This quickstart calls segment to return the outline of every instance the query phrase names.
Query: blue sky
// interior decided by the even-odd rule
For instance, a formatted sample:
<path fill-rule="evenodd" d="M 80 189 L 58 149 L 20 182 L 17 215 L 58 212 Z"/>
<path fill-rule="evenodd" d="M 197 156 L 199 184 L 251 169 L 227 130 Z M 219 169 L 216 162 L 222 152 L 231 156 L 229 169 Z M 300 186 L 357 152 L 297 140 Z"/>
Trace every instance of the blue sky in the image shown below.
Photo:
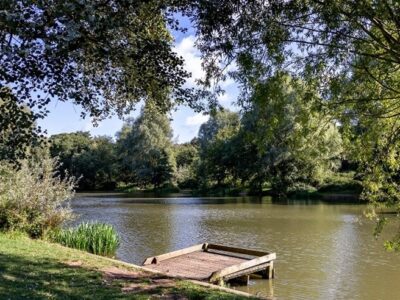
<path fill-rule="evenodd" d="M 69 102 L 52 101 L 49 106 L 50 113 L 45 119 L 38 122 L 41 127 L 47 130 L 48 135 L 65 132 L 86 131 L 90 131 L 93 136 L 102 135 L 108 135 L 114 137 L 116 132 L 122 127 L 123 121 L 115 116 L 100 122 L 97 127 L 94 127 L 89 117 L 83 120 L 80 116 L 81 111 L 80 107 Z M 174 51 L 184 58 L 186 69 L 192 74 L 192 78 L 188 79 L 186 85 L 191 86 L 195 85 L 194 80 L 203 76 L 203 71 L 201 67 L 201 60 L 199 52 L 194 45 L 195 39 L 193 30 L 187 20 L 180 18 L 182 26 L 188 26 L 189 30 L 185 33 L 175 32 L 173 33 L 175 40 Z M 195 112 L 186 106 L 181 106 L 171 113 L 172 120 L 171 124 L 174 132 L 174 139 L 180 143 L 189 141 L 197 135 L 200 125 L 208 120 L 208 116 Z M 228 79 L 223 85 L 226 91 L 226 93 L 220 97 L 220 104 L 228 109 L 236 110 L 232 104 L 236 99 L 238 92 L 237 87 L 233 81 Z M 135 111 L 129 115 L 134 117 L 137 116 L 140 110 L 140 105 L 138 105 Z"/>

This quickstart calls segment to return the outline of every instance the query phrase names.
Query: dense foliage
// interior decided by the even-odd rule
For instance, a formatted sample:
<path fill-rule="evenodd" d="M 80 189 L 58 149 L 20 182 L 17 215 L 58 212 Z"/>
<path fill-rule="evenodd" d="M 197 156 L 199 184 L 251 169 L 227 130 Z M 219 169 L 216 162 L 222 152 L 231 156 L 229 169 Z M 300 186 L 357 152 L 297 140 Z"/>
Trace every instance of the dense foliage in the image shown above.
<path fill-rule="evenodd" d="M 170 123 L 168 116 L 146 105 L 137 119 L 128 119 L 114 141 L 110 138 L 102 137 L 91 137 L 89 133 L 80 132 L 68 134 L 62 134 L 51 137 L 52 144 L 51 153 L 63 162 L 62 169 L 80 178 L 80 189 L 105 189 L 114 187 L 118 182 L 121 187 L 128 186 L 143 189 L 157 189 L 174 186 L 184 189 L 198 190 L 207 193 L 217 188 L 222 192 L 231 189 L 248 190 L 253 193 L 262 194 L 267 187 L 277 194 L 286 195 L 291 192 L 316 190 L 322 187 L 339 171 L 344 155 L 343 144 L 339 128 L 330 117 L 313 110 L 313 102 L 304 100 L 305 87 L 303 82 L 292 79 L 288 75 L 282 74 L 263 83 L 255 94 L 253 100 L 242 113 L 232 112 L 228 110 L 214 110 L 211 114 L 209 120 L 200 127 L 198 136 L 189 143 L 173 144 Z M 107 142 L 99 145 L 99 141 Z"/>
<path fill-rule="evenodd" d="M 147 106 L 143 108 L 140 116 L 135 120 L 128 121 L 117 135 L 118 139 L 117 146 L 120 159 L 122 172 L 126 175 L 125 181 L 144 187 L 148 185 L 153 185 L 156 189 L 162 184 L 172 179 L 172 175 L 175 169 L 175 162 L 172 150 L 172 131 L 168 117 L 156 109 Z"/>
<path fill-rule="evenodd" d="M 36 147 L 39 145 L 42 139 L 41 130 L 34 123 L 35 118 L 26 105 L 19 104 L 9 88 L 5 87 L 0 87 L 0 160 L 6 160 L 10 162 L 15 162 L 19 159 L 27 158 L 31 148 Z"/>
<path fill-rule="evenodd" d="M 387 219 L 378 212 L 384 207 L 400 213 L 399 155 L 400 151 L 400 82 L 399 78 L 400 56 L 400 2 L 391 0 L 371 1 L 354 1 L 346 0 L 324 1 L 273 0 L 272 1 L 197 1 L 186 7 L 186 12 L 192 19 L 197 30 L 197 43 L 202 53 L 207 77 L 203 83 L 209 85 L 215 81 L 231 75 L 241 86 L 240 103 L 251 102 L 259 84 L 283 71 L 303 81 L 307 88 L 315 89 L 319 96 L 318 112 L 332 116 L 342 127 L 342 137 L 347 148 L 346 156 L 357 163 L 363 184 L 363 197 L 372 203 L 370 215 L 382 225 Z M 400 239 L 396 236 L 396 245 L 400 245 Z"/>
<path fill-rule="evenodd" d="M 33 237 L 41 237 L 49 231 L 56 228 L 71 217 L 71 212 L 68 205 L 68 200 L 72 198 L 74 194 L 74 179 L 69 177 L 62 179 L 55 170 L 57 167 L 57 161 L 49 158 L 42 158 L 39 160 L 25 160 L 20 162 L 20 168 L 17 170 L 10 164 L 6 162 L 0 162 L 0 229 L 5 230 L 13 230 L 26 232 Z"/>
<path fill-rule="evenodd" d="M 136 103 L 150 99 L 158 104 L 159 109 L 166 111 L 175 103 L 184 102 L 196 107 L 194 90 L 184 87 L 185 79 L 190 75 L 183 69 L 183 59 L 173 52 L 172 37 L 167 27 L 178 29 L 172 13 L 180 2 L 170 1 L 36 1 L 0 1 L 0 8 L 0 159 L 7 159 L 14 162 L 26 156 L 26 148 L 41 142 L 41 129 L 33 126 L 37 120 L 45 117 L 48 113 L 48 106 L 51 101 L 70 101 L 82 107 L 82 116 L 89 115 L 94 122 L 116 113 L 120 116 L 132 110 Z M 163 97 L 167 91 L 172 97 Z"/>
<path fill-rule="evenodd" d="M 116 157 L 115 146 L 111 138 L 107 137 L 98 137 L 92 138 L 88 132 L 77 132 L 70 134 L 61 134 L 55 135 L 50 138 L 50 151 L 51 155 L 58 158 L 60 162 L 60 170 L 62 174 L 68 173 L 79 179 L 79 187 L 82 189 L 111 189 L 116 187 L 115 178 L 117 164 Z"/>
<path fill-rule="evenodd" d="M 0 85 L 11 85 L 18 102 L 23 102 L 39 110 L 37 116 L 42 117 L 50 100 L 57 98 L 62 101 L 72 101 L 82 106 L 92 117 L 99 118 L 114 112 L 122 113 L 131 109 L 133 104 L 149 97 L 159 100 L 158 104 L 164 108 L 170 107 L 169 98 L 157 97 L 168 89 L 173 93 L 175 99 L 183 100 L 188 98 L 188 90 L 181 88 L 188 74 L 182 69 L 183 61 L 172 50 L 172 39 L 166 25 L 177 27 L 167 8 L 175 1 L 34 1 L 2 1 L 0 13 L 0 38 L 1 58 Z"/>

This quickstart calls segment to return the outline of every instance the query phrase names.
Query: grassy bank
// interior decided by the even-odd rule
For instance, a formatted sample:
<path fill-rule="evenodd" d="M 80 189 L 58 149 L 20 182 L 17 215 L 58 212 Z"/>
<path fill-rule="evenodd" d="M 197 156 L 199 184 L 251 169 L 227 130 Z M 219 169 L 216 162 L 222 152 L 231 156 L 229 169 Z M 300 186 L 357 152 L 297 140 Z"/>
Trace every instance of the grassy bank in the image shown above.
<path fill-rule="evenodd" d="M 98 256 L 39 240 L 33 240 L 20 235 L 13 235 L 0 233 L 0 299 L 245 299 L 243 297 L 198 286 L 185 281 L 171 279 L 150 273 Z"/>

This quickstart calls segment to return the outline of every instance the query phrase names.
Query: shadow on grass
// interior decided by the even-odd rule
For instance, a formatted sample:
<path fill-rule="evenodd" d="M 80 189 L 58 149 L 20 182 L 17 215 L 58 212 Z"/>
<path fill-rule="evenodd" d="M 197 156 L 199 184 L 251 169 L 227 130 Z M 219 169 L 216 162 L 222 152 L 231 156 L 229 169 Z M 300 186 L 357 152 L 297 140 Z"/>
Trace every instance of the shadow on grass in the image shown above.
<path fill-rule="evenodd" d="M 76 267 L 68 266 L 54 260 L 41 257 L 29 259 L 15 255 L 6 255 L 0 254 L 0 299 L 147 299 L 156 291 L 144 289 L 133 294 L 124 293 L 122 289 L 123 283 L 118 280 L 114 281 L 104 280 L 102 272 L 82 267 Z"/>
<path fill-rule="evenodd" d="M 68 265 L 54 259 L 37 256 L 24 257 L 12 254 L 5 255 L 0 253 L 0 299 L 165 299 L 169 300 L 176 299 L 243 299 L 243 297 L 210 291 L 185 282 L 179 282 L 160 276 L 140 277 L 126 271 L 112 268 L 112 272 L 106 270 L 102 272 L 81 266 Z"/>

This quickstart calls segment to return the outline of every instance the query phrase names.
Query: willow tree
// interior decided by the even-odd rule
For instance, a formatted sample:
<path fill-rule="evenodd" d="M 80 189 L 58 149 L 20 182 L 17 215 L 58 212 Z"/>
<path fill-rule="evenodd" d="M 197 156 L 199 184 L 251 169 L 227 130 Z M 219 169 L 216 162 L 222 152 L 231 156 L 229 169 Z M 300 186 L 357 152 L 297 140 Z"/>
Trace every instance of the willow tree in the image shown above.
<path fill-rule="evenodd" d="M 242 133 L 244 137 L 243 143 L 253 144 L 253 148 L 248 147 L 252 154 L 245 172 L 254 188 L 261 189 L 263 182 L 269 182 L 274 192 L 285 194 L 292 191 L 319 187 L 338 169 L 343 151 L 342 139 L 337 126 L 331 116 L 321 113 L 314 106 L 318 99 L 317 93 L 308 87 L 303 81 L 294 79 L 283 72 L 262 82 L 257 83 L 250 101 L 246 106 L 243 121 Z"/>

